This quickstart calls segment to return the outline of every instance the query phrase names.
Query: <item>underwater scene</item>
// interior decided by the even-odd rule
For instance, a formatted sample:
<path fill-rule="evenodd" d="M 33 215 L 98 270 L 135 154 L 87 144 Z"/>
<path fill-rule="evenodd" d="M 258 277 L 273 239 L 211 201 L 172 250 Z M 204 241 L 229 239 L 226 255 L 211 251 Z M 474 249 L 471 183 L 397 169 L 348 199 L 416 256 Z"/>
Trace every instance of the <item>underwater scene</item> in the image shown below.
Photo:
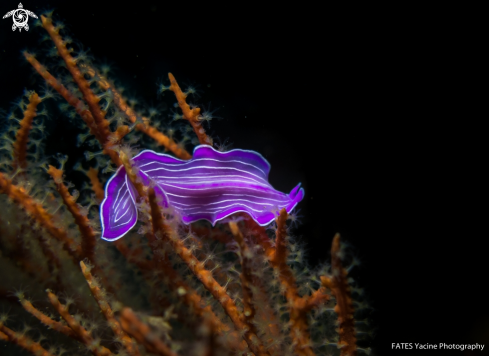
<path fill-rule="evenodd" d="M 417 54 L 431 51 L 418 41 L 408 56 L 393 38 L 405 45 L 414 34 L 387 34 L 381 25 L 350 17 L 350 12 L 331 7 L 325 16 L 307 7 L 269 9 L 251 5 L 169 4 L 153 1 L 143 3 L 42 1 L 17 3 L 7 1 L 1 4 L 0 53 L 0 315 L 0 355 L 301 355 L 413 355 L 463 351 L 464 355 L 485 351 L 484 337 L 489 331 L 486 307 L 478 312 L 450 311 L 454 304 L 436 294 L 467 266 L 463 256 L 455 265 L 457 251 L 466 256 L 448 237 L 466 224 L 461 213 L 450 219 L 458 193 L 446 194 L 457 174 L 446 175 L 445 167 L 458 171 L 468 162 L 458 163 L 461 144 L 433 113 L 436 100 L 428 94 L 437 71 L 426 77 L 423 65 L 416 63 Z M 470 294 L 477 306 L 483 294 L 475 288 Z"/>

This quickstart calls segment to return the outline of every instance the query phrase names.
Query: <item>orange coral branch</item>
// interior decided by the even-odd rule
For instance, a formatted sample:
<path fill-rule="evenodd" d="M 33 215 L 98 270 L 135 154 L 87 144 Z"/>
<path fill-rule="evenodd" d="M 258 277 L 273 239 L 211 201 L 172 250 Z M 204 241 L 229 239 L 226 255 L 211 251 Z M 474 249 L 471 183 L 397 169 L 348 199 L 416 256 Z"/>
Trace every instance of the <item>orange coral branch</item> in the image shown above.
<path fill-rule="evenodd" d="M 123 308 L 120 319 L 122 327 L 125 331 L 136 339 L 140 344 L 144 345 L 148 352 L 155 353 L 162 356 L 177 356 L 177 354 L 171 350 L 168 346 L 156 337 L 152 333 L 148 325 L 140 321 L 140 320 L 130 308 Z"/>
<path fill-rule="evenodd" d="M 77 334 L 69 327 L 64 325 L 59 322 L 52 319 L 37 309 L 32 305 L 30 301 L 29 301 L 24 298 L 18 298 L 21 304 L 25 310 L 34 316 L 39 320 L 45 325 L 52 329 L 62 333 L 66 335 L 75 339 L 80 340 Z"/>
<path fill-rule="evenodd" d="M 254 333 L 257 332 L 253 322 L 256 311 L 253 302 L 253 294 L 251 288 L 253 284 L 251 268 L 250 252 L 244 240 L 244 238 L 238 226 L 235 222 L 229 222 L 229 226 L 234 237 L 239 246 L 241 258 L 241 265 L 242 271 L 240 275 L 242 286 L 244 311 L 243 309 L 244 318 L 250 331 Z"/>
<path fill-rule="evenodd" d="M 332 277 L 320 276 L 322 285 L 330 289 L 336 299 L 335 311 L 338 315 L 339 327 L 339 337 L 340 335 L 339 345 L 341 348 L 341 356 L 357 356 L 357 350 L 354 323 L 354 310 L 349 286 L 347 280 L 347 272 L 342 265 L 340 253 L 340 235 L 336 234 L 333 240 L 331 252 L 332 260 Z"/>
<path fill-rule="evenodd" d="M 54 89 L 71 105 L 86 124 L 89 129 L 91 134 L 98 140 L 104 149 L 104 153 L 108 154 L 113 162 L 118 166 L 122 165 L 116 152 L 109 147 L 110 143 L 105 141 L 98 131 L 97 125 L 90 111 L 86 109 L 84 102 L 79 99 L 74 95 L 61 83 L 47 71 L 45 67 L 40 64 L 32 55 L 24 51 L 24 55 L 27 60 L 44 79 Z"/>
<path fill-rule="evenodd" d="M 88 284 L 90 289 L 102 312 L 107 320 L 109 325 L 126 350 L 131 355 L 139 356 L 140 355 L 137 347 L 134 343 L 132 339 L 122 330 L 121 326 L 118 321 L 114 317 L 113 312 L 109 304 L 104 296 L 104 293 L 99 286 L 97 281 L 93 278 L 90 272 L 90 268 L 86 266 L 82 260 L 80 264 L 83 274 Z"/>
<path fill-rule="evenodd" d="M 272 266 L 280 272 L 279 277 L 281 283 L 285 288 L 285 296 L 288 302 L 290 316 L 291 330 L 291 337 L 295 346 L 295 351 L 297 355 L 304 356 L 313 356 L 314 354 L 310 346 L 311 344 L 306 314 L 308 306 L 306 299 L 300 297 L 296 286 L 296 282 L 293 274 L 290 268 L 286 263 L 287 255 L 287 233 L 286 229 L 287 213 L 283 208 L 276 220 L 277 224 L 275 250 L 270 260 Z"/>
<path fill-rule="evenodd" d="M 266 257 L 270 260 L 274 254 L 275 250 L 268 235 L 267 235 L 265 227 L 257 224 L 248 214 L 242 213 L 242 215 L 244 218 L 245 225 L 249 232 L 252 236 L 256 243 L 258 243 L 264 250 Z"/>
<path fill-rule="evenodd" d="M 55 226 L 55 217 L 48 213 L 41 204 L 37 202 L 26 192 L 24 188 L 14 185 L 4 174 L 0 173 L 0 193 L 5 194 L 24 210 L 29 216 L 33 218 L 54 237 L 62 243 L 64 248 L 77 263 L 83 254 L 80 245 L 70 238 L 65 230 Z"/>
<path fill-rule="evenodd" d="M 206 134 L 204 129 L 200 120 L 200 108 L 197 107 L 193 109 L 187 104 L 186 99 L 187 95 L 183 93 L 176 80 L 170 72 L 168 75 L 171 83 L 170 88 L 174 93 L 177 99 L 179 105 L 182 111 L 184 118 L 189 121 L 201 144 L 212 145 L 212 139 Z"/>
<path fill-rule="evenodd" d="M 86 173 L 89 178 L 91 182 L 93 192 L 95 193 L 96 199 L 97 199 L 99 203 L 103 201 L 105 193 L 102 185 L 99 179 L 98 178 L 98 170 L 91 167 L 90 167 L 87 173 Z"/>
<path fill-rule="evenodd" d="M 100 100 L 92 91 L 88 82 L 80 71 L 76 64 L 75 59 L 71 56 L 70 51 L 66 48 L 66 44 L 59 34 L 59 29 L 53 26 L 52 19 L 41 15 L 41 20 L 43 28 L 47 31 L 55 45 L 60 56 L 64 61 L 68 70 L 71 74 L 75 83 L 76 83 L 95 121 L 101 142 L 103 147 L 108 140 L 110 134 L 109 123 L 105 117 L 105 113 L 100 108 L 98 104 Z"/>
<path fill-rule="evenodd" d="M 286 264 L 287 250 L 287 246 L 286 241 L 287 235 L 286 228 L 287 212 L 284 207 L 280 212 L 280 215 L 276 218 L 277 226 L 276 233 L 275 250 L 273 256 L 271 258 L 274 264 L 282 266 Z"/>
<path fill-rule="evenodd" d="M 245 241 L 242 233 L 236 222 L 229 222 L 229 226 L 240 248 L 242 272 L 240 275 L 243 293 L 244 314 L 249 325 L 253 325 L 253 331 L 257 330 L 254 326 L 257 322 L 255 318 L 256 311 L 254 306 L 266 303 L 266 291 L 264 287 L 263 280 L 260 280 L 257 276 L 253 276 L 253 272 L 251 268 L 253 255 Z M 272 339 L 268 342 L 273 343 L 273 338 L 279 336 L 280 332 L 278 328 L 279 321 L 271 308 L 262 305 L 261 315 L 257 317 L 265 321 Z M 269 349 L 273 352 L 280 352 L 280 347 L 277 345 Z M 251 285 L 255 287 L 255 293 L 252 293 Z M 251 314 L 247 315 L 247 310 L 251 310 Z"/>
<path fill-rule="evenodd" d="M 150 125 L 149 124 L 149 119 L 142 117 L 144 124 L 140 123 L 136 125 L 136 129 L 144 133 L 155 140 L 160 145 L 171 151 L 179 158 L 186 160 L 191 159 L 191 154 L 179 145 L 172 139 Z M 137 115 L 122 97 L 116 88 L 103 76 L 99 73 L 96 73 L 94 69 L 87 66 L 83 66 L 91 77 L 96 77 L 99 86 L 106 91 L 109 90 L 112 92 L 114 102 L 121 111 L 125 113 L 132 123 L 136 123 Z"/>
<path fill-rule="evenodd" d="M 286 298 L 290 301 L 296 300 L 299 296 L 296 285 L 296 282 L 291 270 L 286 263 L 287 255 L 287 249 L 286 240 L 287 236 L 286 227 L 287 213 L 285 209 L 282 209 L 276 220 L 277 224 L 275 248 L 270 260 L 272 266 L 280 271 L 280 281 L 285 286 L 286 294 Z"/>
<path fill-rule="evenodd" d="M 159 206 L 156 200 L 154 189 L 149 188 L 149 201 L 151 209 L 152 221 L 156 235 L 158 232 L 164 240 L 169 242 L 173 249 L 180 257 L 188 267 L 201 282 L 204 286 L 222 306 L 225 312 L 230 318 L 235 326 L 239 330 L 246 330 L 244 338 L 250 349 L 257 355 L 270 355 L 263 346 L 257 335 L 252 332 L 247 325 L 232 299 L 227 293 L 225 289 L 215 280 L 210 271 L 206 270 L 204 264 L 199 261 L 180 239 L 177 232 L 172 230 L 165 222 Z"/>
<path fill-rule="evenodd" d="M 175 141 L 158 130 L 154 127 L 147 124 L 137 124 L 136 129 L 144 133 L 155 140 L 159 145 L 163 146 L 175 154 L 179 159 L 187 160 L 191 159 L 192 155 L 182 147 L 175 142 Z M 143 116 L 143 120 L 145 119 Z"/>
<path fill-rule="evenodd" d="M 13 168 L 14 172 L 17 168 L 25 169 L 27 166 L 26 156 L 27 150 L 28 135 L 32 127 L 32 123 L 34 118 L 37 114 L 36 113 L 37 106 L 41 101 L 37 93 L 33 92 L 29 97 L 29 104 L 24 112 L 24 116 L 20 123 L 20 127 L 16 135 L 16 140 L 13 145 L 14 152 L 13 157 Z"/>
<path fill-rule="evenodd" d="M 63 282 L 61 279 L 61 271 L 62 267 L 60 258 L 53 250 L 49 240 L 40 234 L 36 233 L 41 249 L 43 253 L 46 257 L 48 259 L 47 264 L 48 270 L 51 276 L 56 276 L 56 281 L 55 283 L 59 286 L 63 286 Z"/>
<path fill-rule="evenodd" d="M 158 266 L 163 272 L 164 279 L 171 289 L 174 290 L 187 306 L 194 312 L 196 316 L 202 318 L 207 322 L 211 324 L 213 330 L 220 334 L 227 333 L 232 338 L 227 341 L 231 349 L 235 349 L 239 348 L 243 351 L 246 347 L 245 341 L 240 345 L 236 343 L 237 336 L 235 332 L 230 332 L 229 327 L 221 321 L 219 317 L 214 313 L 209 305 L 203 307 L 206 303 L 200 295 L 182 279 L 180 275 L 173 268 L 169 260 L 158 261 Z M 131 251 L 121 239 L 114 242 L 117 248 L 128 261 L 137 265 L 140 270 L 144 272 L 154 272 L 156 268 L 155 256 L 151 262 L 139 256 L 141 251 L 133 249 Z M 146 234 L 150 242 L 150 246 L 156 255 L 158 247 L 158 240 L 151 234 Z"/>
<path fill-rule="evenodd" d="M 78 206 L 72 196 L 69 192 L 67 187 L 63 183 L 63 171 L 54 167 L 49 164 L 48 174 L 50 174 L 54 181 L 58 191 L 60 194 L 67 208 L 75 220 L 76 223 L 82 236 L 82 255 L 91 261 L 95 261 L 94 252 L 95 252 L 96 238 L 95 233 L 90 224 L 90 222 L 85 214 L 82 214 Z"/>
<path fill-rule="evenodd" d="M 78 335 L 79 340 L 85 344 L 90 350 L 93 353 L 97 356 L 112 356 L 113 354 L 110 350 L 96 343 L 88 331 L 76 321 L 74 317 L 69 314 L 68 308 L 64 305 L 60 303 L 56 295 L 49 290 L 47 290 L 48 297 L 51 303 L 54 307 L 67 323 L 70 328 Z"/>
<path fill-rule="evenodd" d="M 304 298 L 306 302 L 304 306 L 304 311 L 308 311 L 315 307 L 317 307 L 330 299 L 330 297 L 326 292 L 326 288 L 322 287 L 321 287 L 312 294 L 307 298 Z"/>
<path fill-rule="evenodd" d="M 88 109 L 82 109 L 84 103 L 73 94 L 60 82 L 46 70 L 46 68 L 37 61 L 34 56 L 25 51 L 23 53 L 26 59 L 33 67 L 44 79 L 47 83 L 61 95 L 67 102 L 69 104 L 77 110 L 77 112 L 82 118 L 87 125 L 93 135 L 98 139 L 99 139 L 97 128 L 92 115 Z"/>
<path fill-rule="evenodd" d="M 203 303 L 202 298 L 189 286 L 179 276 L 168 261 L 158 261 L 155 256 L 151 262 L 139 258 L 130 252 L 126 245 L 119 240 L 115 242 L 117 248 L 128 260 L 136 264 L 143 270 L 149 271 L 157 267 L 162 269 L 170 282 L 174 287 L 185 303 L 193 308 L 198 317 L 202 317 L 209 321 L 214 329 L 219 332 L 228 331 L 228 327 L 220 321 L 218 317 L 213 312 L 210 306 L 202 307 Z M 158 250 L 158 241 L 155 236 L 157 232 L 160 235 L 167 236 L 166 230 L 161 228 L 164 224 L 160 209 L 156 201 L 154 189 L 150 188 L 149 191 L 150 198 L 148 199 L 147 189 L 141 184 L 136 175 L 126 154 L 121 150 L 120 156 L 130 180 L 136 188 L 141 198 L 147 201 L 151 208 L 151 213 L 153 228 L 153 234 L 147 234 L 151 247 L 156 257 Z M 188 254 L 192 254 L 182 244 Z M 133 249 L 132 253 L 136 252 Z"/>
<path fill-rule="evenodd" d="M 45 356 L 56 356 L 45 349 L 39 343 L 34 341 L 28 337 L 12 330 L 7 327 L 0 321 L 0 339 L 12 342 L 23 348 L 28 351 L 32 352 L 34 355 Z"/>
<path fill-rule="evenodd" d="M 133 184 L 141 198 L 144 199 L 147 197 L 147 192 L 146 194 L 147 189 L 143 184 L 141 180 L 138 176 L 135 170 L 132 166 L 130 160 L 130 159 L 125 152 L 121 150 L 119 154 L 121 161 L 125 168 L 126 173 L 132 184 Z"/>

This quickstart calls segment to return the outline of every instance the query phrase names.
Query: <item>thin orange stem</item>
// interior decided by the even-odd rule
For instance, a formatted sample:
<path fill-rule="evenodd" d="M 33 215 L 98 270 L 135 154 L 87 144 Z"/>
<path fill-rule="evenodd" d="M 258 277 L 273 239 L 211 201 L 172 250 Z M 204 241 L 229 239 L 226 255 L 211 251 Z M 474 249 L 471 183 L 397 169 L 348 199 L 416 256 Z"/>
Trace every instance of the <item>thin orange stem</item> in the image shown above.
<path fill-rule="evenodd" d="M 29 97 L 29 104 L 24 112 L 24 116 L 20 123 L 20 127 L 16 135 L 16 140 L 13 145 L 14 152 L 13 157 L 13 168 L 14 172 L 17 168 L 25 169 L 27 166 L 27 162 L 26 158 L 27 150 L 28 136 L 31 129 L 33 120 L 36 115 L 36 110 L 38 105 L 41 101 L 37 93 L 33 92 Z"/>
<path fill-rule="evenodd" d="M 82 236 L 82 248 L 83 256 L 94 262 L 95 258 L 94 253 L 95 253 L 96 237 L 95 232 L 91 226 L 89 220 L 86 215 L 82 213 L 74 198 L 69 192 L 67 187 L 63 183 L 63 171 L 54 167 L 49 165 L 48 173 L 53 179 L 58 191 L 60 194 L 68 210 L 73 217 L 77 225 Z"/>
<path fill-rule="evenodd" d="M 136 125 L 136 129 L 144 133 L 155 140 L 159 145 L 163 146 L 170 151 L 175 154 L 175 156 L 181 159 L 187 160 L 191 158 L 191 154 L 178 144 L 171 138 L 167 136 L 149 124 L 149 119 L 145 117 L 141 117 L 144 123 L 139 123 Z M 137 119 L 137 115 L 122 97 L 122 96 L 112 83 L 109 80 L 89 66 L 84 66 L 84 67 L 89 75 L 96 78 L 99 85 L 105 91 L 110 90 L 115 104 L 123 113 L 125 113 L 132 123 L 136 123 Z M 120 139 L 122 135 L 118 135 L 116 139 Z"/>
<path fill-rule="evenodd" d="M 172 266 L 168 260 L 158 261 L 158 267 L 163 271 L 164 281 L 169 284 L 169 288 L 174 291 L 191 310 L 193 310 L 196 316 L 201 318 L 212 325 L 213 330 L 219 334 L 225 334 L 229 335 L 229 340 L 225 340 L 231 349 L 239 349 L 244 350 L 246 347 L 246 343 L 239 344 L 237 341 L 238 337 L 235 332 L 230 331 L 229 326 L 221 321 L 219 317 L 215 314 L 209 305 L 205 306 L 205 302 L 199 294 L 190 286 L 186 283 Z M 129 249 L 125 243 L 121 239 L 114 242 L 117 248 L 128 261 L 135 264 L 142 272 L 154 272 L 157 267 L 155 263 L 155 256 L 152 261 L 148 261 L 145 257 L 140 255 L 142 250 Z M 158 240 L 156 240 L 152 234 L 147 234 L 147 237 L 150 241 L 150 246 L 155 254 L 158 252 L 159 245 Z"/>
<path fill-rule="evenodd" d="M 28 337 L 24 335 L 14 331 L 4 325 L 0 321 L 0 339 L 14 343 L 35 355 L 44 356 L 56 356 L 45 349 L 39 343 L 34 341 Z"/>
<path fill-rule="evenodd" d="M 68 308 L 64 305 L 60 303 L 56 295 L 49 290 L 47 290 L 48 297 L 52 305 L 63 318 L 71 329 L 78 335 L 80 341 L 84 343 L 90 350 L 93 353 L 97 356 L 112 356 L 113 354 L 110 350 L 96 343 L 88 331 L 69 313 Z"/>
<path fill-rule="evenodd" d="M 47 31 L 57 49 L 58 54 L 63 60 L 74 81 L 82 94 L 85 102 L 88 106 L 97 126 L 97 130 L 104 146 L 107 141 L 110 134 L 109 127 L 109 123 L 105 117 L 105 112 L 102 111 L 98 104 L 100 100 L 93 92 L 90 87 L 90 85 L 77 66 L 76 61 L 71 55 L 66 46 L 66 42 L 62 38 L 59 33 L 59 29 L 54 26 L 52 22 L 52 19 L 41 15 L 41 20 L 43 28 Z"/>
<path fill-rule="evenodd" d="M 126 153 L 122 150 L 121 150 L 119 154 L 121 161 L 124 166 L 126 173 L 132 184 L 133 184 L 137 191 L 141 199 L 147 199 L 147 187 L 144 186 L 141 180 L 138 176 L 130 161 L 130 159 Z"/>
<path fill-rule="evenodd" d="M 242 213 L 242 215 L 244 218 L 245 225 L 254 240 L 258 244 L 262 247 L 267 258 L 271 259 L 275 251 L 275 249 L 272 244 L 269 236 L 267 235 L 265 227 L 257 224 L 248 214 Z"/>
<path fill-rule="evenodd" d="M 95 194 L 95 196 L 99 203 L 103 201 L 105 193 L 102 185 L 99 179 L 98 178 L 98 170 L 91 167 L 90 167 L 87 173 L 86 173 L 90 180 L 92 187 L 92 189 Z"/>
<path fill-rule="evenodd" d="M 184 118 L 189 121 L 201 144 L 212 145 L 212 139 L 206 134 L 205 130 L 202 125 L 200 110 L 198 107 L 191 109 L 186 100 L 187 95 L 183 93 L 172 73 L 168 74 L 171 83 L 170 88 L 174 93 L 177 99 L 178 104 L 182 111 Z"/>
<path fill-rule="evenodd" d="M 0 173 L 0 193 L 6 194 L 11 199 L 20 207 L 41 226 L 45 228 L 49 233 L 63 244 L 63 247 L 76 262 L 82 259 L 83 253 L 80 245 L 70 238 L 65 230 L 56 226 L 55 224 L 56 218 L 48 213 L 41 204 L 36 201 L 26 192 L 24 188 L 14 185 L 11 180 L 7 178 L 4 174 Z"/>
<path fill-rule="evenodd" d="M 311 342 L 309 333 L 306 313 L 308 305 L 306 299 L 300 297 L 297 289 L 295 277 L 286 262 L 287 258 L 287 233 L 286 229 L 287 213 L 283 208 L 276 220 L 277 225 L 275 245 L 275 250 L 270 260 L 273 267 L 279 271 L 279 279 L 285 291 L 285 296 L 288 302 L 291 327 L 291 337 L 295 346 L 295 351 L 298 356 L 313 356 L 314 353 L 311 347 Z"/>
<path fill-rule="evenodd" d="M 19 300 L 24 309 L 35 317 L 45 325 L 52 329 L 62 333 L 77 340 L 81 340 L 78 336 L 70 327 L 66 326 L 59 322 L 52 319 L 34 307 L 31 302 L 21 297 Z"/>
<path fill-rule="evenodd" d="M 82 260 L 80 264 L 83 274 L 88 284 L 90 289 L 102 312 L 107 320 L 109 325 L 116 336 L 120 341 L 124 347 L 131 356 L 139 356 L 140 354 L 137 347 L 132 339 L 123 331 L 119 322 L 115 318 L 112 310 L 108 302 L 105 297 L 105 293 L 100 287 L 97 281 L 93 277 L 90 272 L 90 268 L 86 266 Z"/>
<path fill-rule="evenodd" d="M 46 70 L 46 68 L 39 63 L 32 55 L 24 51 L 24 55 L 27 60 L 34 68 L 45 80 L 50 86 L 54 89 L 74 108 L 77 113 L 83 120 L 89 129 L 91 134 L 97 139 L 103 148 L 105 153 L 109 155 L 116 166 L 120 166 L 121 163 L 116 152 L 110 148 L 110 142 L 106 142 L 102 136 L 101 136 L 96 123 L 92 114 L 86 107 L 84 102 L 78 98 L 72 93 L 60 82 Z"/>
<path fill-rule="evenodd" d="M 337 313 L 339 325 L 339 337 L 340 335 L 339 345 L 342 346 L 341 351 L 341 356 L 357 356 L 357 350 L 355 330 L 354 310 L 351 295 L 350 288 L 347 281 L 347 271 L 342 265 L 341 261 L 340 246 L 340 235 L 336 234 L 333 240 L 331 251 L 332 261 L 332 277 L 321 276 L 321 281 L 323 286 L 329 288 L 332 292 L 336 300 L 335 312 Z"/>
<path fill-rule="evenodd" d="M 244 240 L 244 238 L 236 222 L 229 222 L 229 227 L 237 242 L 240 250 L 241 264 L 242 271 L 240 275 L 243 294 L 243 299 L 244 311 L 243 309 L 244 318 L 250 331 L 254 333 L 258 332 L 253 324 L 253 322 L 256 312 L 253 302 L 253 295 L 251 287 L 254 284 L 252 276 L 250 253 L 249 249 Z"/>
<path fill-rule="evenodd" d="M 155 227 L 155 234 L 159 233 L 162 239 L 170 243 L 173 249 L 180 257 L 188 267 L 204 286 L 222 306 L 225 312 L 230 318 L 238 330 L 246 330 L 244 338 L 250 349 L 258 356 L 270 355 L 264 348 L 261 341 L 256 334 L 252 332 L 243 318 L 243 315 L 238 310 L 232 298 L 227 294 L 226 289 L 221 286 L 214 278 L 211 272 L 205 269 L 204 263 L 199 261 L 180 239 L 178 232 L 168 226 L 165 221 L 160 208 L 156 200 L 154 189 L 150 187 L 148 196 L 151 209 L 152 222 Z"/>
<path fill-rule="evenodd" d="M 162 356 L 178 356 L 170 348 L 151 332 L 149 326 L 141 321 L 130 308 L 124 308 L 122 311 L 120 320 L 123 329 L 137 340 L 141 344 L 146 348 L 148 352 L 155 353 Z"/>

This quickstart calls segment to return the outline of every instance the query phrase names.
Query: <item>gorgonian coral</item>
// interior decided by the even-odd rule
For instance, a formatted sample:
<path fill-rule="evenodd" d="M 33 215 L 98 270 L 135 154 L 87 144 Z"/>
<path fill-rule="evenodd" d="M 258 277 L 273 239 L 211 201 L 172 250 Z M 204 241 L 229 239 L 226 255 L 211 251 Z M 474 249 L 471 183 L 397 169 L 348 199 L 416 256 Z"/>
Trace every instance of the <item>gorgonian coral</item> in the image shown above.
<path fill-rule="evenodd" d="M 350 282 L 341 261 L 345 256 L 338 234 L 332 248 L 332 264 L 310 270 L 303 258 L 303 248 L 292 235 L 291 211 L 304 195 L 298 186 L 288 195 L 275 191 L 267 181 L 268 163 L 257 153 L 242 150 L 216 151 L 203 125 L 210 117 L 186 102 L 194 89 L 182 91 L 175 78 L 169 74 L 170 85 L 160 87 L 175 94 L 180 111 L 173 115 L 189 124 L 197 139 L 191 140 L 190 131 L 183 128 L 181 134 L 158 128 L 152 112 L 141 112 L 130 105 L 106 73 L 98 68 L 82 50 L 75 51 L 69 39 L 61 34 L 62 27 L 54 24 L 49 13 L 41 17 L 42 25 L 55 47 L 50 50 L 50 55 L 63 60 L 62 68 L 48 67 L 51 58 L 38 59 L 27 50 L 23 55 L 49 87 L 42 95 L 30 90 L 8 116 L 11 125 L 2 136 L 0 243 L 1 251 L 0 262 L 4 276 L 0 292 L 2 303 L 22 306 L 0 318 L 0 338 L 39 355 L 84 353 L 80 345 L 97 355 L 229 355 L 307 355 L 332 354 L 353 355 L 366 350 L 358 347 L 355 321 Z M 43 152 L 45 127 L 40 118 L 44 115 L 50 117 L 54 102 L 60 103 L 64 114 L 79 131 L 79 144 L 92 147 L 78 162 L 77 169 L 87 178 L 80 187 L 66 181 L 66 156 L 60 154 L 57 169 Z M 172 164 L 179 167 L 177 175 L 171 177 L 173 183 L 149 172 Z M 186 189 L 204 189 L 207 194 L 177 194 L 189 178 L 196 185 Z M 138 154 L 135 142 L 155 151 L 169 151 L 163 156 L 147 151 Z M 99 238 L 108 225 L 115 235 L 104 237 L 117 240 L 109 243 Z M 197 167 L 196 176 L 181 172 L 181 165 Z M 132 217 L 122 231 L 115 231 L 125 215 Z M 192 156 L 187 149 L 189 141 L 199 145 Z M 18 126 L 15 119 L 20 111 L 23 115 Z M 23 321 L 35 328 L 27 327 L 19 331 Z M 105 184 L 108 198 L 103 206 Z M 116 211 L 124 203 L 128 209 Z M 221 178 L 212 176 L 216 169 Z"/>

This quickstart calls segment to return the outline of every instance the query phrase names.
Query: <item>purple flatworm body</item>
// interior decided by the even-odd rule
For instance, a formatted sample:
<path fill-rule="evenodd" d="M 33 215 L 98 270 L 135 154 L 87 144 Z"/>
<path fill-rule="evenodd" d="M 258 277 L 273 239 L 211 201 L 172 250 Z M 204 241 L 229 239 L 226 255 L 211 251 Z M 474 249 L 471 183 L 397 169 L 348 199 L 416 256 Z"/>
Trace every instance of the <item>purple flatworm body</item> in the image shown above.
<path fill-rule="evenodd" d="M 288 194 L 275 190 L 268 181 L 270 166 L 266 159 L 257 152 L 237 149 L 221 153 L 206 144 L 195 147 L 192 159 L 184 161 L 165 154 L 161 154 L 148 150 L 143 151 L 133 158 L 134 165 L 138 168 L 138 173 L 144 185 L 149 185 L 152 181 L 156 193 L 161 200 L 161 204 L 166 207 L 170 206 L 180 214 L 183 222 L 187 224 L 203 219 L 207 220 L 213 224 L 236 212 L 246 212 L 260 225 L 266 225 L 275 219 L 279 210 L 284 208 L 289 212 L 304 198 L 304 191 L 299 184 Z M 102 225 L 102 238 L 111 241 L 118 239 L 127 233 L 137 222 L 137 209 L 136 204 L 138 193 L 128 178 L 124 166 L 121 166 L 108 182 L 105 189 L 105 198 L 101 205 L 100 214 Z"/>

